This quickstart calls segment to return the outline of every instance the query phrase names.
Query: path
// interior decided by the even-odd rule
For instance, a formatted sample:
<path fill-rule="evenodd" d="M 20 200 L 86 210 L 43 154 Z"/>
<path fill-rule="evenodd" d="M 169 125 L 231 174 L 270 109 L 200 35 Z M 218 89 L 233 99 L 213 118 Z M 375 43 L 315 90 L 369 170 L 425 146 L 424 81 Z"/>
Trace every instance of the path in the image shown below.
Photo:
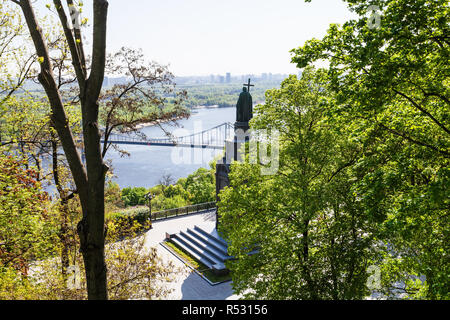
<path fill-rule="evenodd" d="M 189 268 L 171 253 L 159 244 L 165 237 L 166 232 L 171 233 L 176 233 L 187 228 L 196 225 L 201 225 L 208 226 L 213 228 L 215 224 L 215 214 L 213 210 L 209 212 L 187 216 L 179 217 L 161 221 L 154 222 L 153 227 L 146 235 L 146 246 L 156 248 L 161 258 L 165 261 L 171 261 L 177 267 L 182 268 L 185 272 L 177 276 L 174 282 L 164 284 L 175 290 L 165 299 L 172 300 L 234 300 L 239 298 L 234 294 L 230 282 L 212 286 Z"/>

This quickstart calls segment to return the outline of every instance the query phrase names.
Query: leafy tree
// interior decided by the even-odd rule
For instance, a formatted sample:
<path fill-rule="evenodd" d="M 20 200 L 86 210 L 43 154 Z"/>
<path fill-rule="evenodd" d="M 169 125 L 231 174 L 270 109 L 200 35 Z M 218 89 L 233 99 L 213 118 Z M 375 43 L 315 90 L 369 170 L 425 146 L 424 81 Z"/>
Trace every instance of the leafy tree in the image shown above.
<path fill-rule="evenodd" d="M 35 180 L 37 175 L 36 171 L 29 169 L 25 169 L 24 162 L 16 159 L 11 156 L 5 156 L 1 154 L 0 159 L 0 260 L 1 264 L 0 273 L 7 268 L 19 270 L 26 276 L 31 260 L 49 257 L 54 253 L 57 232 L 55 226 L 52 222 L 52 214 L 47 195 L 41 188 L 40 183 Z"/>
<path fill-rule="evenodd" d="M 302 47 L 293 50 L 294 56 L 292 60 L 299 67 L 304 67 L 309 63 L 321 59 L 328 61 L 330 80 L 343 112 L 351 112 L 354 117 L 373 122 L 374 126 L 382 128 L 389 134 L 442 156 L 449 157 L 448 126 L 448 112 L 444 112 L 449 106 L 448 69 L 449 24 L 450 15 L 447 1 L 432 1 L 422 0 L 413 2 L 384 0 L 371 2 L 380 7 L 381 23 L 378 28 L 371 28 L 366 17 L 346 22 L 342 27 L 331 25 L 326 36 L 321 40 L 309 40 Z M 351 9 L 361 16 L 365 14 L 369 4 L 365 1 L 347 1 Z M 395 122 L 390 121 L 394 115 L 399 115 Z"/>
<path fill-rule="evenodd" d="M 164 192 L 163 191 L 165 187 L 165 186 L 160 184 L 150 188 L 149 190 L 151 193 L 151 194 L 155 196 L 160 194 Z"/>
<path fill-rule="evenodd" d="M 180 184 L 176 184 L 174 185 L 170 185 L 165 188 L 163 192 L 163 195 L 167 198 L 173 197 L 178 195 L 186 199 L 189 199 L 190 195 L 184 190 L 183 186 L 179 185 Z"/>
<path fill-rule="evenodd" d="M 273 175 L 261 175 L 262 163 L 253 164 L 245 163 L 232 162 L 230 180 L 231 186 L 224 189 L 220 194 L 219 211 L 221 219 L 219 226 L 230 243 L 229 253 L 238 259 L 229 262 L 235 290 L 247 298 L 266 299 L 350 299 L 361 298 L 368 294 L 367 284 L 367 268 L 376 257 L 374 246 L 373 228 L 377 218 L 366 214 L 351 187 L 353 176 L 348 164 L 353 162 L 359 146 L 346 139 L 328 119 L 328 112 L 331 95 L 328 91 L 328 78 L 323 70 L 316 71 L 309 68 L 304 71 L 301 79 L 291 76 L 281 83 L 281 88 L 267 91 L 265 104 L 256 106 L 256 115 L 251 121 L 251 129 L 280 130 L 279 171 Z"/>
<path fill-rule="evenodd" d="M 23 18 L 20 14 L 20 10 L 11 6 L 8 0 L 0 0 L 0 10 L 1 14 L 0 21 L 0 97 L 0 106 L 22 87 L 25 81 L 31 77 L 34 73 L 33 66 L 36 61 L 36 55 L 31 52 L 28 47 L 20 43 L 27 38 L 26 30 Z"/>
<path fill-rule="evenodd" d="M 148 192 L 146 188 L 142 187 L 129 187 L 122 189 L 122 199 L 124 202 L 125 206 L 131 206 L 142 205 L 146 204 L 146 200 L 147 201 L 145 197 Z"/>
<path fill-rule="evenodd" d="M 106 73 L 111 76 L 116 75 L 125 76 L 129 79 L 123 84 L 117 84 L 103 90 L 101 97 L 100 121 L 104 128 L 104 138 L 107 142 L 113 132 L 143 135 L 138 129 L 143 125 L 152 123 L 158 125 L 163 121 L 175 121 L 181 118 L 187 118 L 189 114 L 188 110 L 181 106 L 186 96 L 186 91 L 181 91 L 175 94 L 175 86 L 173 74 L 169 72 L 167 67 L 154 62 L 149 63 L 145 62 L 142 50 L 135 50 L 123 47 L 117 52 L 107 56 Z M 104 143 L 102 151 L 104 157 L 111 144 Z M 173 96 L 171 106 L 167 106 L 167 97 Z M 117 146 L 113 147 L 120 151 Z M 164 130 L 162 126 L 159 127 Z"/>
<path fill-rule="evenodd" d="M 106 186 L 105 191 L 105 203 L 107 207 L 107 212 L 109 211 L 110 212 L 118 208 L 123 208 L 125 205 L 122 198 L 122 192 L 118 184 L 114 182 L 110 181 L 109 181 Z"/>
<path fill-rule="evenodd" d="M 145 248 L 145 237 L 139 233 L 143 226 L 136 222 L 130 223 L 126 218 L 108 222 L 108 232 L 105 258 L 109 269 L 108 285 L 109 299 L 118 300 L 141 299 L 163 299 L 173 290 L 168 286 L 154 286 L 155 281 L 168 284 L 175 279 L 175 275 L 179 275 L 183 272 L 170 263 L 163 262 L 157 253 L 156 248 Z M 0 275 L 0 299 L 53 300 L 59 300 L 63 299 L 76 300 L 87 299 L 85 274 L 80 267 L 83 263 L 79 256 L 74 262 L 73 266 L 79 266 L 74 269 L 73 279 L 61 276 L 61 261 L 54 259 L 49 259 L 38 261 L 31 267 L 28 276 L 23 276 L 9 268 L 2 268 Z"/>
<path fill-rule="evenodd" d="M 137 125 L 145 122 L 171 118 L 175 114 L 186 113 L 177 107 L 179 100 L 174 100 L 175 105 L 171 111 L 156 112 L 164 99 L 157 96 L 152 86 L 162 84 L 165 93 L 170 92 L 171 75 L 165 68 L 155 64 L 148 66 L 143 65 L 142 54 L 136 51 L 123 49 L 109 60 L 106 53 L 106 31 L 108 7 L 108 0 L 94 0 L 93 5 L 93 34 L 92 53 L 90 58 L 86 57 L 81 28 L 86 25 L 86 21 L 72 21 L 73 27 L 70 26 L 73 11 L 81 11 L 82 3 L 69 0 L 64 2 L 57 0 L 53 1 L 54 7 L 48 5 L 58 16 L 63 35 L 53 42 L 44 32 L 30 0 L 10 0 L 20 6 L 29 31 L 40 67 L 38 79 L 45 91 L 51 110 L 50 117 L 51 125 L 60 142 L 76 188 L 73 192 L 62 196 L 62 200 L 76 194 L 80 201 L 82 212 L 82 218 L 77 228 L 80 239 L 80 245 L 84 260 L 88 286 L 89 299 L 107 299 L 106 270 L 104 255 L 105 177 L 109 169 L 103 159 L 109 146 L 108 139 L 113 129 L 122 130 L 135 130 Z M 82 161 L 78 149 L 78 140 L 72 127 L 67 125 L 70 121 L 67 111 L 68 105 L 77 105 L 80 109 L 85 165 Z M 115 86 L 103 94 L 101 92 L 105 71 L 124 72 L 133 79 L 129 84 L 122 86 Z M 51 52 L 54 48 L 59 49 L 61 54 L 55 58 Z M 69 83 L 74 83 L 69 90 L 63 90 L 62 86 Z M 104 141 L 103 150 L 99 142 L 103 136 Z M 100 125 L 105 125 L 105 130 L 101 130 Z M 67 15 L 68 8 L 71 16 Z"/>
<path fill-rule="evenodd" d="M 152 207 L 154 211 L 173 209 L 177 208 L 184 207 L 190 204 L 187 200 L 180 195 L 176 195 L 172 197 L 166 197 L 162 194 L 157 196 L 152 201 Z"/>
<path fill-rule="evenodd" d="M 38 299 L 43 296 L 41 291 L 36 294 L 36 288 L 33 282 L 28 279 L 28 278 L 21 275 L 15 270 L 11 268 L 3 267 L 0 273 L 0 300 L 29 300 Z"/>
<path fill-rule="evenodd" d="M 108 242 L 110 242 L 106 250 L 106 260 L 109 272 L 108 285 L 108 290 L 111 299 L 118 300 L 141 299 L 164 299 L 172 290 L 170 287 L 162 285 L 155 286 L 155 282 L 160 282 L 169 283 L 175 280 L 176 274 L 180 274 L 182 271 L 175 267 L 171 262 L 167 263 L 162 261 L 155 248 L 147 248 L 145 245 L 145 236 L 139 235 L 139 230 L 143 229 L 140 224 L 135 222 L 130 226 L 124 225 L 121 221 L 108 224 Z M 128 229 L 128 237 L 124 240 L 118 241 L 122 236 L 124 229 Z"/>
<path fill-rule="evenodd" d="M 356 190 L 367 210 L 378 213 L 385 220 L 379 234 L 388 249 L 385 254 L 382 276 L 383 282 L 383 293 L 390 296 L 402 293 L 409 297 L 437 299 L 448 298 L 449 274 L 448 254 L 449 166 L 450 129 L 449 116 L 449 28 L 450 14 L 448 1 L 420 1 L 392 0 L 369 1 L 347 0 L 349 8 L 359 15 L 359 19 L 349 21 L 340 26 L 332 24 L 322 40 L 312 39 L 293 51 L 293 60 L 300 69 L 318 60 L 326 60 L 329 64 L 328 72 L 331 90 L 335 93 L 336 107 L 333 114 L 339 121 L 356 124 L 350 135 L 367 147 L 357 165 L 364 173 Z M 368 5 L 378 5 L 381 24 L 374 29 L 367 16 Z"/>
<path fill-rule="evenodd" d="M 29 0 L 11 0 L 20 6 L 36 51 L 40 65 L 39 81 L 44 88 L 51 107 L 51 120 L 60 140 L 74 180 L 80 200 L 83 216 L 78 228 L 82 253 L 84 258 L 87 281 L 88 294 L 90 299 L 107 299 L 106 278 L 106 268 L 104 258 L 104 191 L 105 177 L 108 167 L 104 164 L 100 146 L 100 140 L 101 136 L 98 125 L 99 98 L 104 76 L 106 53 L 106 31 L 108 4 L 107 0 L 97 0 L 93 2 L 93 37 L 91 67 L 89 73 L 84 50 L 83 41 L 79 24 L 75 23 L 72 29 L 68 23 L 69 19 L 61 1 L 54 0 L 54 4 L 65 35 L 64 40 L 68 46 L 78 85 L 82 117 L 83 138 L 86 158 L 86 167 L 82 162 L 71 128 L 67 126 L 68 120 L 62 96 L 53 72 L 53 62 L 49 53 L 48 46 L 32 5 Z M 78 9 L 72 0 L 67 0 L 67 6 Z"/>
<path fill-rule="evenodd" d="M 44 101 L 40 101 L 32 97 L 24 96 L 12 96 L 3 104 L 8 108 L 2 117 L 4 137 L 9 139 L 4 142 L 3 149 L 9 153 L 16 153 L 20 150 L 20 156 L 23 160 L 26 167 L 35 166 L 37 174 L 36 180 L 45 185 L 54 186 L 57 191 L 52 194 L 54 209 L 58 214 L 53 216 L 54 222 L 60 224 L 60 230 L 59 234 L 61 242 L 62 272 L 65 276 L 69 263 L 69 255 L 70 245 L 73 241 L 73 230 L 69 230 L 74 218 L 79 219 L 78 214 L 73 215 L 78 210 L 70 210 L 70 201 L 78 202 L 75 196 L 76 191 L 66 162 L 60 151 L 61 147 L 56 132 L 52 126 L 48 112 L 48 106 Z M 75 133 L 79 132 L 81 120 L 77 108 L 67 105 L 66 110 L 70 117 L 70 125 Z"/>
<path fill-rule="evenodd" d="M 215 178 L 212 170 L 208 170 L 204 168 L 200 168 L 192 174 L 188 176 L 185 180 L 177 183 L 181 183 L 188 193 L 192 195 L 190 199 L 193 204 L 205 203 L 215 201 Z"/>

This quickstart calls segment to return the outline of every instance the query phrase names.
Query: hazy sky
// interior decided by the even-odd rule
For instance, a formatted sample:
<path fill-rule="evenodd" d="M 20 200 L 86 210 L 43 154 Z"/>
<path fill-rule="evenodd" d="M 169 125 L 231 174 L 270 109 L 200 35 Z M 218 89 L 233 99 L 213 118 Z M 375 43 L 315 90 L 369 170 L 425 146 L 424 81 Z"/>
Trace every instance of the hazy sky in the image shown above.
<path fill-rule="evenodd" d="M 170 70 L 178 76 L 220 74 L 228 72 L 235 74 L 259 74 L 264 72 L 281 73 L 297 73 L 295 66 L 290 63 L 290 50 L 303 44 L 305 40 L 323 37 L 330 23 L 342 23 L 353 16 L 341 0 L 314 0 L 310 3 L 306 3 L 302 0 L 148 0 L 109 0 L 108 43 L 108 51 L 113 51 L 123 46 L 143 49 L 148 59 L 170 65 Z M 84 0 L 83 17 L 91 18 L 92 0 Z M 51 2 L 48 0 L 38 0 L 39 6 Z"/>

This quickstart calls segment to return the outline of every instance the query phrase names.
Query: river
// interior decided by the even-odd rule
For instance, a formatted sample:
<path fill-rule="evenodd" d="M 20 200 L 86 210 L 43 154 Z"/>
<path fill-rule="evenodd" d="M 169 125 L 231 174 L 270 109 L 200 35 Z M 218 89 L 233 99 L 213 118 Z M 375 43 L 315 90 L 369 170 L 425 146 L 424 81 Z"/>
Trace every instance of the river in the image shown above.
<path fill-rule="evenodd" d="M 153 146 L 119 145 L 120 149 L 127 151 L 131 156 L 122 157 L 120 153 L 111 148 L 106 155 L 106 160 L 111 160 L 112 170 L 114 176 L 112 180 L 118 183 L 121 188 L 130 186 L 135 187 L 144 187 L 148 188 L 157 185 L 163 176 L 169 174 L 175 181 L 182 177 L 186 177 L 201 167 L 209 168 L 209 162 L 222 151 L 213 149 L 185 148 L 165 147 Z M 181 136 L 187 134 L 209 129 L 226 122 L 235 123 L 236 112 L 236 108 L 206 108 L 194 110 L 190 118 L 178 121 L 179 128 L 172 125 L 164 124 L 165 130 L 172 132 L 177 136 Z M 164 136 L 164 132 L 157 126 L 150 126 L 140 129 L 148 138 L 156 138 Z M 192 161 L 181 163 L 176 159 L 181 152 L 184 156 L 189 155 Z"/>

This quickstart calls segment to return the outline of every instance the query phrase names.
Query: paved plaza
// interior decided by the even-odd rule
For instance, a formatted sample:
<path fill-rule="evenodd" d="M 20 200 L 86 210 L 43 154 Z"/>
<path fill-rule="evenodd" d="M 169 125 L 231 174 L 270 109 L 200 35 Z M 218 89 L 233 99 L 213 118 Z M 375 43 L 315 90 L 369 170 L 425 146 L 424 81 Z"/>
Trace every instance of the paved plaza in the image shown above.
<path fill-rule="evenodd" d="M 212 286 L 189 268 L 169 251 L 160 245 L 160 242 L 164 240 L 166 233 L 173 234 L 192 226 L 198 225 L 207 229 L 214 228 L 215 224 L 215 211 L 209 211 L 209 212 L 180 217 L 173 218 L 161 221 L 153 222 L 153 228 L 146 233 L 146 246 L 156 248 L 160 257 L 167 262 L 171 262 L 182 270 L 176 277 L 175 281 L 163 284 L 174 290 L 165 299 L 176 300 L 234 300 L 239 298 L 234 294 L 230 282 L 228 282 Z"/>

